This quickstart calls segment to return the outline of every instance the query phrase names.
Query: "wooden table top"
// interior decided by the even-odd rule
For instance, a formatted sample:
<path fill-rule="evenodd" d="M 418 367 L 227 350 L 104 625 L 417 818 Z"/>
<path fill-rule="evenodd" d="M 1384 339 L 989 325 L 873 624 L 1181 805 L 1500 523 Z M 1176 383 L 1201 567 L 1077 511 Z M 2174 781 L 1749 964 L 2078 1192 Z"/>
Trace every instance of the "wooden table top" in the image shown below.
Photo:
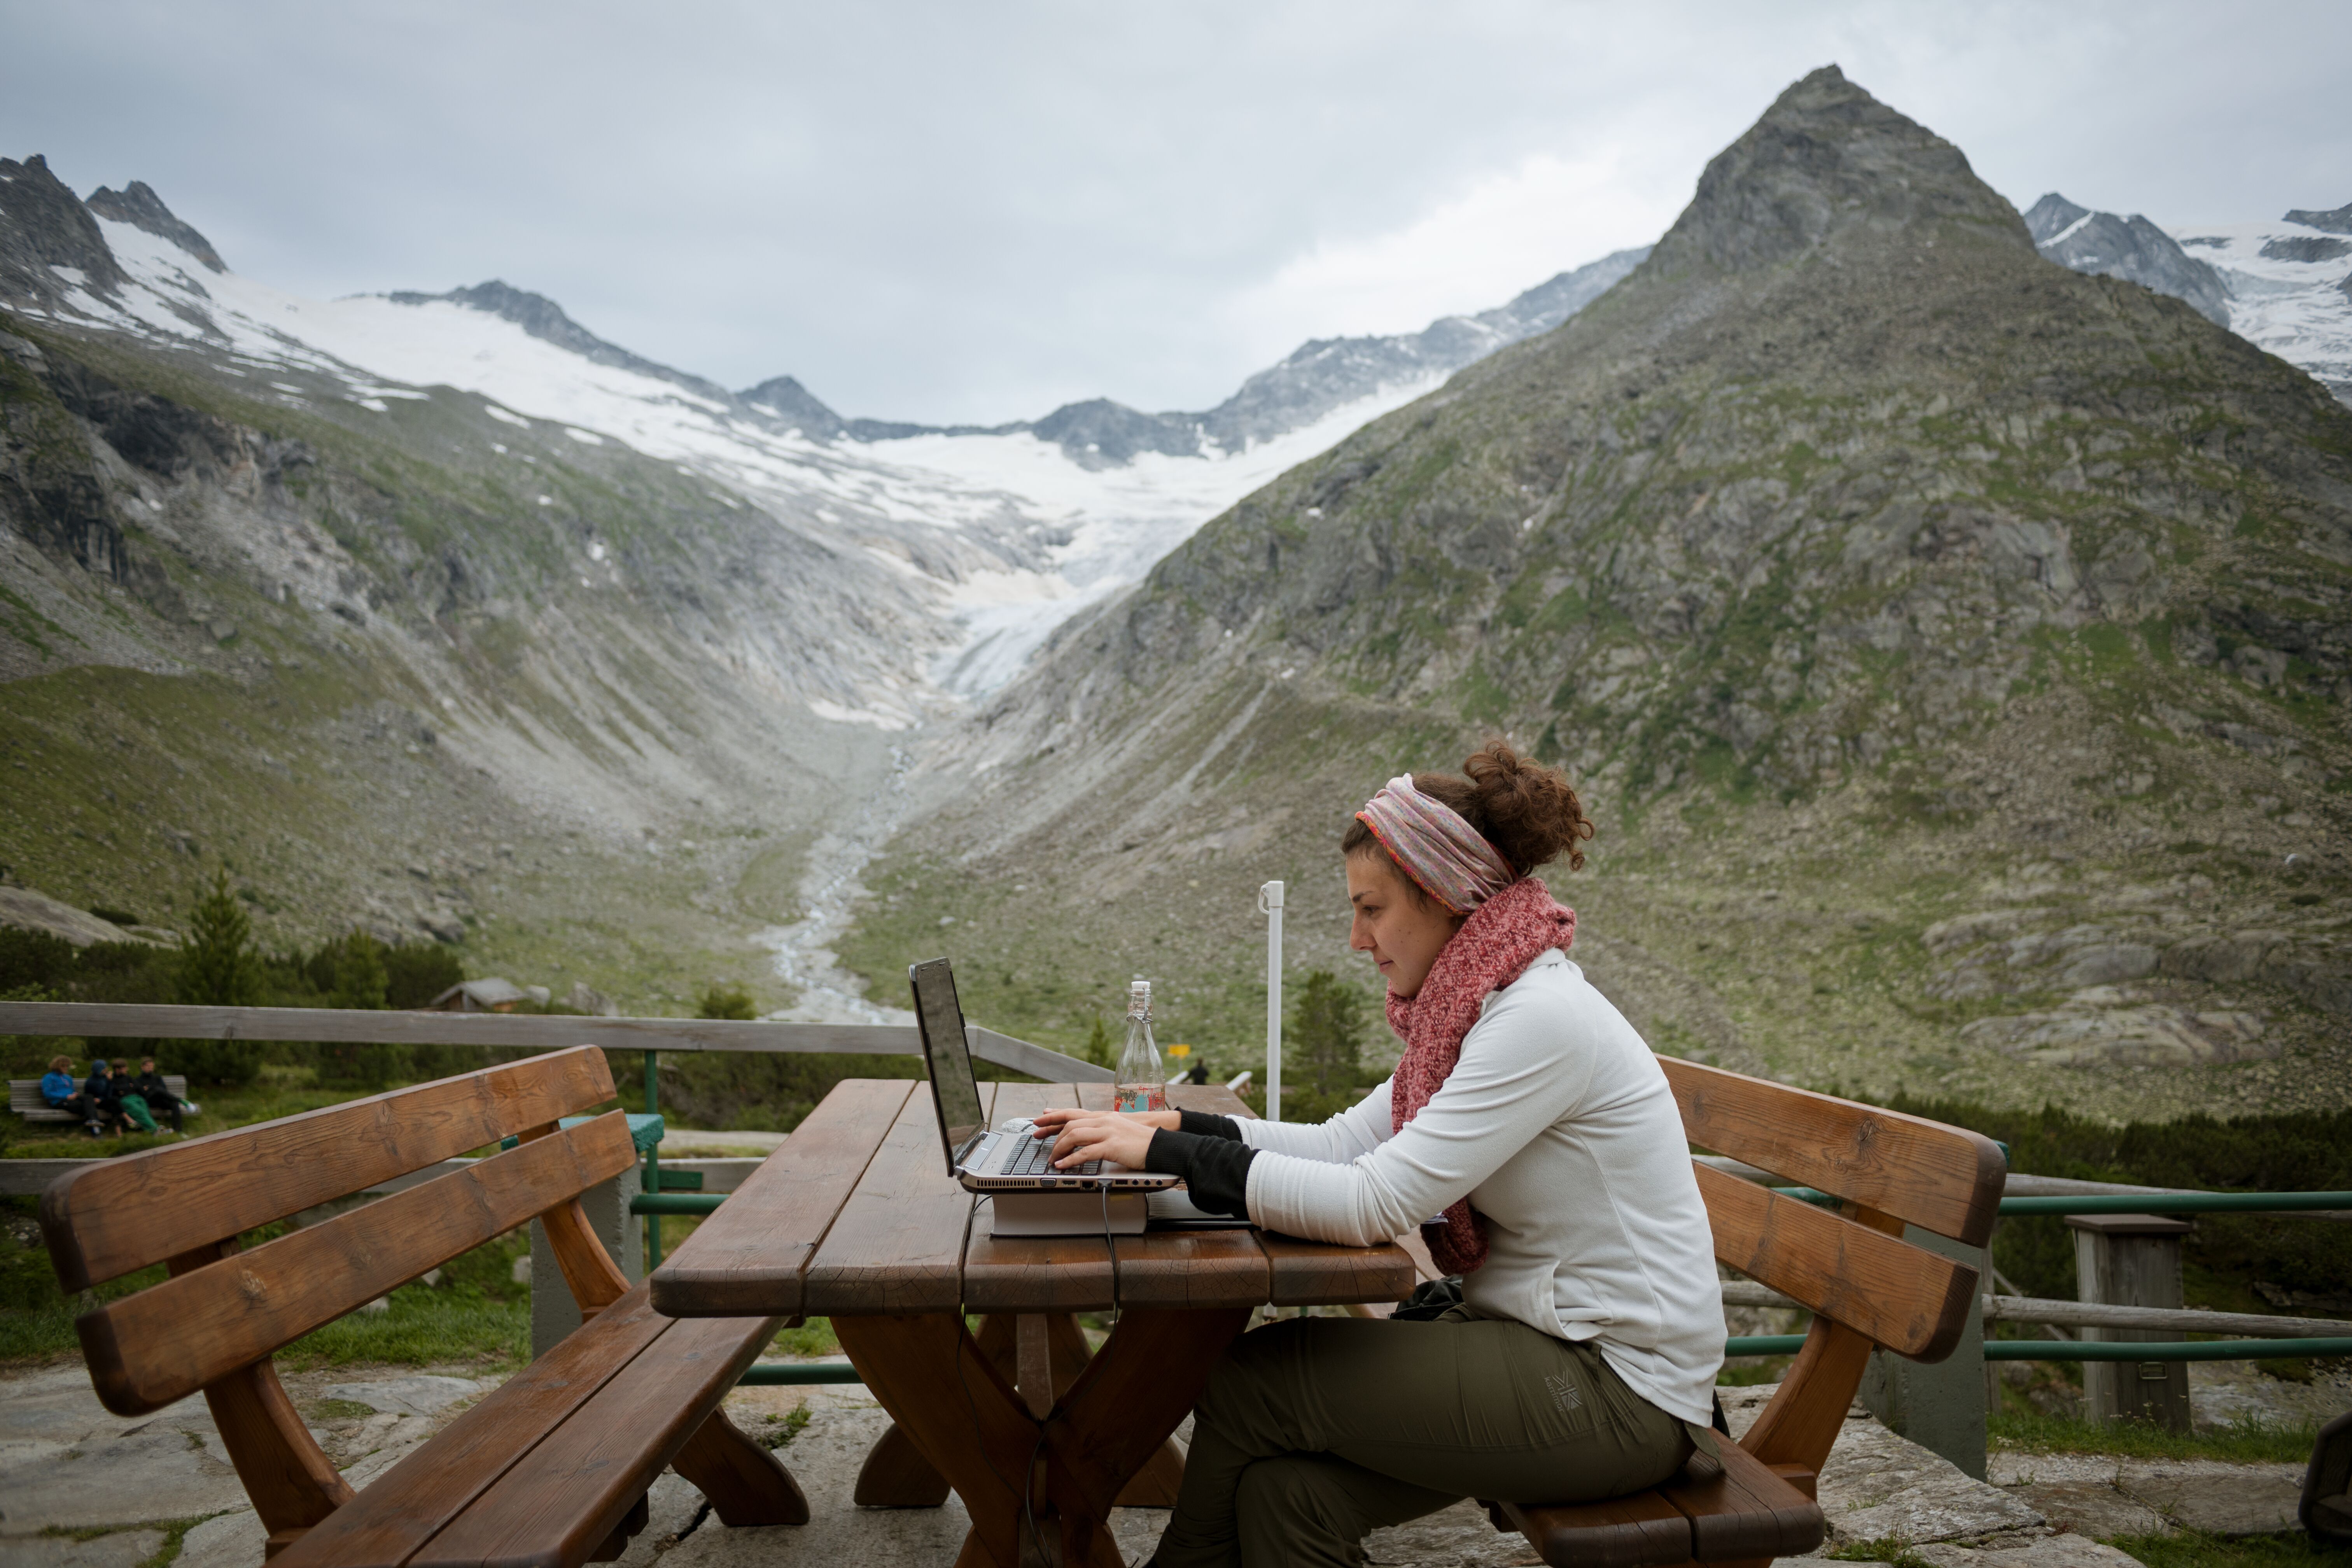
<path fill-rule="evenodd" d="M 1347 1248 L 1257 1230 L 994 1239 L 966 1191 L 947 1174 L 928 1081 L 844 1079 L 786 1141 L 652 1276 L 652 1302 L 669 1317 L 1030 1312 L 1373 1303 L 1402 1300 L 1423 1271 L 1400 1245 Z M 1111 1085 L 981 1084 L 989 1121 L 1070 1104 L 1109 1109 Z M 1180 1086 L 1172 1093 L 1181 1108 L 1249 1116 L 1238 1096 L 1220 1086 Z"/>

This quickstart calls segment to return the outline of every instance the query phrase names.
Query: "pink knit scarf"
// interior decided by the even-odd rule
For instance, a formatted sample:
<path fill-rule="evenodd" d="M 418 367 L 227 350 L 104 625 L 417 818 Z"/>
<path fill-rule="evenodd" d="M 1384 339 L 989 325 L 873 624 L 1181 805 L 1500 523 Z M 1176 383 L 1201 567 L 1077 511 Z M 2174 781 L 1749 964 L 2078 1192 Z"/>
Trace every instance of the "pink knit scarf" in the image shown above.
<path fill-rule="evenodd" d="M 1386 1011 L 1391 1028 L 1407 1043 L 1391 1082 L 1392 1131 L 1400 1131 L 1429 1102 L 1458 1062 L 1464 1038 L 1479 1017 L 1486 995 L 1514 982 L 1547 950 L 1570 948 L 1575 935 L 1576 913 L 1553 900 L 1543 881 L 1530 876 L 1513 882 L 1479 906 L 1444 947 L 1415 996 L 1387 995 Z M 1488 1248 L 1483 1216 L 1475 1215 L 1465 1197 L 1447 1208 L 1441 1219 L 1423 1225 L 1422 1235 L 1437 1264 L 1449 1274 L 1472 1272 L 1485 1263 Z"/>

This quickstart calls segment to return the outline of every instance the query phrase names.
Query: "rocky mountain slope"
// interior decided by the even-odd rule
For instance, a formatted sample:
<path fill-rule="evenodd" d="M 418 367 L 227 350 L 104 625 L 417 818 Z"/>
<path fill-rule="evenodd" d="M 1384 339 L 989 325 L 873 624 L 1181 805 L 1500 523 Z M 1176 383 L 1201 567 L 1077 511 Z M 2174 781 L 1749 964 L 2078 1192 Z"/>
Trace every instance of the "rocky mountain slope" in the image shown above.
<path fill-rule="evenodd" d="M 2136 1115 L 2344 1100 L 2352 1089 L 2347 780 L 2352 777 L 2352 416 L 2314 380 L 2166 296 L 2054 265 L 1958 150 L 1825 68 L 1795 85 L 1706 171 L 1691 205 L 1633 275 L 1554 331 L 1497 353 L 1251 496 L 1191 537 L 1131 595 L 1061 630 L 1035 667 L 926 755 L 915 789 L 929 805 L 896 845 L 844 953 L 882 984 L 919 951 L 955 955 L 973 1013 L 1048 1039 L 1076 1037 L 1129 972 L 1161 979 L 1170 1030 L 1234 1069 L 1257 1055 L 1255 884 L 1289 879 L 1292 963 L 1349 966 L 1335 840 L 1352 808 L 1400 767 L 1445 767 L 1496 732 L 1570 769 L 1603 824 L 1589 872 L 1557 884 L 1584 912 L 1579 954 L 1659 1047 L 1877 1096 L 1905 1087 Z"/>
<path fill-rule="evenodd" d="M 2142 216 L 2091 212 L 2054 192 L 2043 195 L 2022 216 L 2041 254 L 2074 270 L 2126 279 L 2184 300 L 2218 325 L 2230 326 L 2229 291 L 2211 265 L 2187 255 L 2178 241 Z"/>

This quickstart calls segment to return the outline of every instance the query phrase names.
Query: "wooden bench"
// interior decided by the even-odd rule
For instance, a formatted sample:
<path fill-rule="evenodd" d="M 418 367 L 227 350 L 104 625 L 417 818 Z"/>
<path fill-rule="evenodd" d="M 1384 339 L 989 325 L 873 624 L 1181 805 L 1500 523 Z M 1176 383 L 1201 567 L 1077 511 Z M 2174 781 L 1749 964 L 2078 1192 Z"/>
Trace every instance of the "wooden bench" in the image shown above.
<path fill-rule="evenodd" d="M 1488 1505 L 1497 1529 L 1517 1529 L 1554 1568 L 1654 1568 L 1687 1563 L 1758 1564 L 1813 1551 L 1825 1533 L 1813 1487 L 1875 1347 L 1926 1363 L 1950 1355 L 1978 1304 L 1977 1270 L 1901 1239 L 1906 1223 L 1979 1248 L 1990 1237 L 2006 1175 L 2000 1147 L 1974 1132 L 1684 1061 L 1662 1058 L 1692 1145 L 1783 1175 L 1841 1200 L 1835 1211 L 1696 1165 L 1720 1261 L 1802 1303 L 1816 1314 L 1802 1347 L 1773 1398 L 1738 1443 L 1722 1442 L 1720 1467 L 1697 1457 L 1676 1479 L 1651 1491 L 1584 1506 Z"/>
<path fill-rule="evenodd" d="M 51 1183 L 41 1199 L 41 1225 L 61 1286 L 71 1293 L 164 1261 L 168 1279 L 83 1314 L 76 1322 L 93 1384 L 109 1411 L 140 1415 L 202 1390 L 280 1568 L 450 1568 L 477 1564 L 561 1568 L 615 1558 L 647 1519 L 646 1491 L 667 1465 L 700 1489 L 728 1524 L 805 1523 L 809 1511 L 795 1482 L 772 1454 L 732 1426 L 719 1404 L 772 1338 L 779 1319 L 666 1319 L 624 1277 L 590 1230 L 578 1194 L 635 1163 L 625 1118 L 617 1111 L 560 1129 L 559 1120 L 613 1099 L 614 1084 L 600 1049 L 583 1047 L 79 1168 Z M 272 1353 L 296 1339 L 536 1216 L 586 1322 L 356 1495 L 305 1428 L 274 1373 Z M 247 1250 L 237 1238 L 258 1226 L 513 1136 L 518 1146 Z"/>
<path fill-rule="evenodd" d="M 49 1107 L 41 1095 L 38 1079 L 9 1079 L 9 1110 L 29 1122 L 71 1122 L 79 1120 L 73 1113 Z M 184 1075 L 165 1074 L 163 1080 L 173 1098 L 184 1102 L 187 1099 L 187 1080 Z M 78 1092 L 80 1080 L 77 1080 Z"/>

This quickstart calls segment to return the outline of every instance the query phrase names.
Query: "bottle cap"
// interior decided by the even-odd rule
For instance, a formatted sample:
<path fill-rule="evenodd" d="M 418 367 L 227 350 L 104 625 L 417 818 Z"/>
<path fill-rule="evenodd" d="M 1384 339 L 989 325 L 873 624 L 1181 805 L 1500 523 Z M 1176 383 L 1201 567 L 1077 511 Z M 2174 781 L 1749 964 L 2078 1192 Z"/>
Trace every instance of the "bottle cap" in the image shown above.
<path fill-rule="evenodd" d="M 1150 984 L 1148 980 L 1139 977 L 1130 982 L 1130 1011 L 1148 1011 L 1150 998 Z"/>

